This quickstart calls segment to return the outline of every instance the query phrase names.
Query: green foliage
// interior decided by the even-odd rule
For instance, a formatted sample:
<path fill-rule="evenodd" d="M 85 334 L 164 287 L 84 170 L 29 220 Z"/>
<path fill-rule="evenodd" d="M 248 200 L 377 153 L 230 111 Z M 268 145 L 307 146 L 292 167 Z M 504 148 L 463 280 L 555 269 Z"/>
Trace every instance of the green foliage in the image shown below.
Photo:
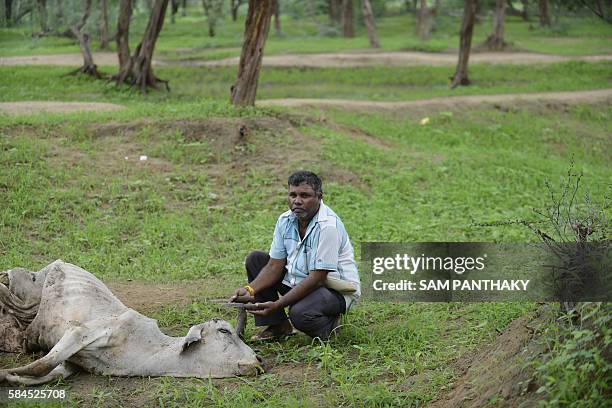
<path fill-rule="evenodd" d="M 519 17 L 510 17 L 506 17 L 506 39 L 518 50 L 565 55 L 581 55 L 604 54 L 612 52 L 611 42 L 612 26 L 595 17 L 573 16 L 560 16 L 553 28 L 538 28 L 536 24 L 525 22 Z M 157 43 L 155 53 L 155 58 L 192 59 L 197 56 L 207 60 L 239 56 L 244 32 L 244 14 L 234 23 L 228 14 L 218 20 L 215 37 L 208 37 L 207 20 L 200 2 L 196 2 L 188 10 L 188 15 L 183 17 L 178 13 L 174 24 L 170 23 L 169 13 Z M 309 9 L 315 2 L 294 2 L 302 11 L 294 13 L 290 5 L 283 6 L 281 19 L 282 36 L 271 35 L 266 44 L 265 54 L 331 52 L 355 50 L 370 50 L 365 27 L 356 25 L 356 38 L 345 38 L 329 35 L 338 32 L 330 22 L 326 12 L 313 14 Z M 377 17 L 376 24 L 383 51 L 417 51 L 440 52 L 458 49 L 458 33 L 461 23 L 461 12 L 454 15 L 441 13 L 435 18 L 432 35 L 428 41 L 422 41 L 414 34 L 416 24 L 414 14 L 406 14 Z M 38 25 L 24 26 L 14 28 L 0 28 L 1 56 L 65 53 L 79 53 L 79 47 L 75 41 L 65 37 L 47 36 L 43 37 L 31 36 L 39 30 Z M 148 20 L 148 13 L 143 9 L 137 9 L 130 28 L 130 44 L 132 51 L 141 39 Z M 487 18 L 475 27 L 473 45 L 482 43 L 491 31 L 491 19 Z M 91 49 L 97 52 L 99 45 L 95 27 L 91 27 L 92 38 Z M 110 27 L 114 27 L 116 10 L 111 7 Z M 399 10 L 396 6 L 388 5 L 393 10 Z M 556 27 L 567 27 L 560 32 Z M 361 15 L 356 7 L 355 16 Z M 92 17 L 91 24 L 99 21 Z M 113 41 L 110 47 L 116 47 Z M 308 16 L 301 16 L 308 11 Z"/>
<path fill-rule="evenodd" d="M 612 344 L 612 307 L 606 303 L 583 303 L 575 311 L 564 315 L 556 322 L 549 325 L 544 335 L 549 351 L 537 367 L 537 377 L 541 387 L 536 391 L 547 399 L 539 405 L 546 407 L 586 407 L 607 406 L 610 400 L 610 379 L 612 375 L 612 364 L 609 357 L 609 351 Z"/>

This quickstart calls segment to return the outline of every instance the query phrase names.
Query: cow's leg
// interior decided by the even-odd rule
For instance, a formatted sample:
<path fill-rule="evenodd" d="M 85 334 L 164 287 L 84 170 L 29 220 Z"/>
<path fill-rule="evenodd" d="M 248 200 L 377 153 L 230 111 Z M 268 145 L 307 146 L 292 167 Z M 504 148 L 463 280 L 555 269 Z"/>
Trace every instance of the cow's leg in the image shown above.
<path fill-rule="evenodd" d="M 104 327 L 99 327 L 93 328 L 85 326 L 70 327 L 56 345 L 51 349 L 47 355 L 25 366 L 11 369 L 0 370 L 0 381 L 7 375 L 43 376 L 47 374 L 56 367 L 88 345 L 109 333 Z"/>
<path fill-rule="evenodd" d="M 6 375 L 5 381 L 11 384 L 28 385 L 37 385 L 44 384 L 62 378 L 67 378 L 78 371 L 77 367 L 70 363 L 65 361 L 50 371 L 47 375 L 40 377 L 23 376 L 10 374 Z"/>

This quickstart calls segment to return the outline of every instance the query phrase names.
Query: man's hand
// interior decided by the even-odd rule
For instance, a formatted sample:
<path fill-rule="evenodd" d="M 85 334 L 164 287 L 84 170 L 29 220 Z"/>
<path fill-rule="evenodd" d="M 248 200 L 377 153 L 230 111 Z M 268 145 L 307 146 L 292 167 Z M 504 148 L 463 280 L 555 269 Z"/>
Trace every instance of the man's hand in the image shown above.
<path fill-rule="evenodd" d="M 280 307 L 280 305 L 276 302 L 268 301 L 270 302 L 256 303 L 255 302 L 255 306 L 259 308 L 255 310 L 247 310 L 249 313 L 260 316 L 268 316 L 272 314 L 277 311 Z"/>
<path fill-rule="evenodd" d="M 252 302 L 254 299 L 254 297 L 250 295 L 246 288 L 242 287 L 235 290 L 234 294 L 230 297 L 229 302 L 246 303 Z"/>

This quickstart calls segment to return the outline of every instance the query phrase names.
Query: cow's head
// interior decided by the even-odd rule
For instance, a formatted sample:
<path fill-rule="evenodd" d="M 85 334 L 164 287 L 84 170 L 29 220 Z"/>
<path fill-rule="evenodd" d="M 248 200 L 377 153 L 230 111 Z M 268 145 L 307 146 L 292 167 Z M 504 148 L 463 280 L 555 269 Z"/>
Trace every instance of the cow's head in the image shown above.
<path fill-rule="evenodd" d="M 261 358 L 248 346 L 241 340 L 232 326 L 224 320 L 215 319 L 192 327 L 182 343 L 181 357 L 189 359 L 191 364 L 202 368 L 205 373 L 204 377 L 226 377 L 236 375 L 256 375 L 264 370 Z"/>

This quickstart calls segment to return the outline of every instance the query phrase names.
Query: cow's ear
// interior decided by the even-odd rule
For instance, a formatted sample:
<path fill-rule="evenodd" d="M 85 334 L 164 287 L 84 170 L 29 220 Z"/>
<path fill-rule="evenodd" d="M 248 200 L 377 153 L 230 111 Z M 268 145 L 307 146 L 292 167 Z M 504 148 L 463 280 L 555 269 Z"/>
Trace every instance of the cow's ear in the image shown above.
<path fill-rule="evenodd" d="M 186 351 L 189 347 L 191 345 L 197 342 L 205 343 L 202 337 L 202 332 L 203 324 L 199 324 L 201 325 L 192 326 L 184 339 L 182 344 L 181 353 Z"/>

